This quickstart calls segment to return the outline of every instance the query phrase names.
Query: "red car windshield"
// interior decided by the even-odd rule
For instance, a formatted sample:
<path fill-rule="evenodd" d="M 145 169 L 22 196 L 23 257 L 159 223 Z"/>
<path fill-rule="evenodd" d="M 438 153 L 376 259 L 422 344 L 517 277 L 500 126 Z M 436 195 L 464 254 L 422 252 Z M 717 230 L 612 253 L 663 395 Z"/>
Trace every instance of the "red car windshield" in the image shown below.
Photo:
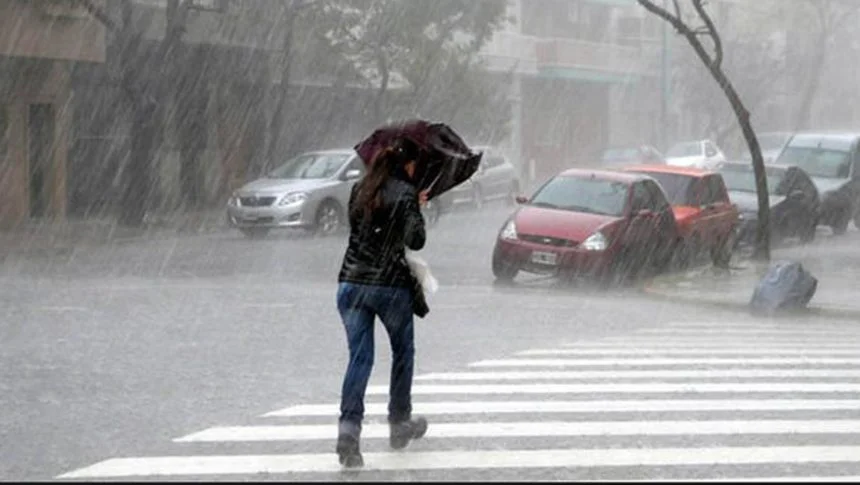
<path fill-rule="evenodd" d="M 529 203 L 533 205 L 548 208 L 613 216 L 618 217 L 622 216 L 626 202 L 628 190 L 628 185 L 622 182 L 590 177 L 576 177 L 558 176 L 553 179 L 543 186 Z"/>

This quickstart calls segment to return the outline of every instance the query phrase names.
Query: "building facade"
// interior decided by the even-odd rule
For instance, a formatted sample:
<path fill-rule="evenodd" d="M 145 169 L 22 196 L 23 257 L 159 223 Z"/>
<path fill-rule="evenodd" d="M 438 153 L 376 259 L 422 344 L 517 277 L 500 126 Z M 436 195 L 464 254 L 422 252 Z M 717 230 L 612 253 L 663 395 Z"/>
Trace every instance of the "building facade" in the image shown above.
<path fill-rule="evenodd" d="M 525 178 L 540 182 L 563 168 L 595 164 L 604 148 L 617 145 L 655 144 L 660 135 L 658 123 L 661 99 L 660 23 L 649 16 L 634 0 L 511 0 L 509 7 L 510 16 L 515 19 L 506 29 L 496 34 L 483 53 L 488 69 L 516 73 L 510 96 L 514 109 L 513 133 L 507 148 L 520 163 Z"/>
<path fill-rule="evenodd" d="M 105 60 L 105 31 L 103 26 L 92 18 L 74 2 L 33 0 L 29 2 L 0 1 L 0 228 L 14 227 L 33 219 L 63 219 L 67 211 L 68 154 L 73 123 L 70 108 L 73 96 L 70 79 L 71 70 L 75 64 L 100 64 Z"/>

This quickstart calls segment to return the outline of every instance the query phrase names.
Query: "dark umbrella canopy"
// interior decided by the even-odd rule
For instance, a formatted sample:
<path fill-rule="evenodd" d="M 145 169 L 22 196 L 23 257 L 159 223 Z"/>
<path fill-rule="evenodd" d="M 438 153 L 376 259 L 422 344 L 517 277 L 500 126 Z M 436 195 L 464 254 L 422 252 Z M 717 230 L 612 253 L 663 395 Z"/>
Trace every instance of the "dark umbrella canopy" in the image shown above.
<path fill-rule="evenodd" d="M 377 154 L 397 138 L 405 137 L 417 144 L 422 153 L 419 163 L 419 170 L 417 174 L 419 191 L 428 190 L 428 199 L 431 199 L 453 188 L 469 179 L 478 169 L 483 154 L 473 152 L 456 132 L 444 123 L 433 123 L 423 120 L 411 120 L 382 126 L 354 147 L 364 163 L 370 165 Z"/>

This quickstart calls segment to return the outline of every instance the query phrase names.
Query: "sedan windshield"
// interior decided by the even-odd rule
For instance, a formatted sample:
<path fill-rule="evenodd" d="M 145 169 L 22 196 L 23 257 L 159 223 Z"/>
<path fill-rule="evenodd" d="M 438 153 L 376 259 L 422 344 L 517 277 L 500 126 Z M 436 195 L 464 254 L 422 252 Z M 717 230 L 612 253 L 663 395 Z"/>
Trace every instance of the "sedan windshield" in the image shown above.
<path fill-rule="evenodd" d="M 689 142 L 685 143 L 680 143 L 673 146 L 667 153 L 666 157 L 685 157 L 700 156 L 702 153 L 701 143 L 697 142 Z"/>
<path fill-rule="evenodd" d="M 846 151 L 831 150 L 812 147 L 788 147 L 783 151 L 778 160 L 779 165 L 795 165 L 802 169 L 808 174 L 813 177 L 836 178 L 846 178 L 850 176 L 850 153 Z"/>
<path fill-rule="evenodd" d="M 761 150 L 765 151 L 776 150 L 780 149 L 785 143 L 788 139 L 790 135 L 784 134 L 765 134 L 758 136 L 758 140 L 760 145 Z"/>
<path fill-rule="evenodd" d="M 556 209 L 605 215 L 620 217 L 623 213 L 628 191 L 628 185 L 620 182 L 597 178 L 557 176 L 543 186 L 530 202 L 532 205 Z"/>
<path fill-rule="evenodd" d="M 698 205 L 693 188 L 695 177 L 672 173 L 648 172 L 638 172 L 638 173 L 649 176 L 656 180 L 663 188 L 671 205 L 688 206 L 693 206 Z"/>
<path fill-rule="evenodd" d="M 754 174 L 751 166 L 724 166 L 719 169 L 728 190 L 756 193 L 756 188 Z M 767 185 L 769 194 L 774 195 L 782 195 L 782 182 L 785 176 L 785 171 L 769 167 L 766 170 Z"/>
<path fill-rule="evenodd" d="M 322 179 L 332 177 L 352 156 L 345 154 L 335 154 L 313 153 L 311 154 L 303 154 L 292 159 L 267 174 L 267 178 L 278 179 Z"/>

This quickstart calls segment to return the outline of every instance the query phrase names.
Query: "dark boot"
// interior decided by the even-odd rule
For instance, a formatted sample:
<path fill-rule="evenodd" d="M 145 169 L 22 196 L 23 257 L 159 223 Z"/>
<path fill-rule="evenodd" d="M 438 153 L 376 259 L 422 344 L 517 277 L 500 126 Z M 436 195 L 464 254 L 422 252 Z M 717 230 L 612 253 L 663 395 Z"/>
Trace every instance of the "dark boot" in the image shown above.
<path fill-rule="evenodd" d="M 359 441 L 356 437 L 346 434 L 342 434 L 338 436 L 336 449 L 339 459 L 339 463 L 343 466 L 349 468 L 358 468 L 364 466 L 363 458 L 360 451 Z"/>
<path fill-rule="evenodd" d="M 364 464 L 359 445 L 361 429 L 361 425 L 342 420 L 339 424 L 338 438 L 336 448 L 339 459 L 339 463 L 345 467 L 352 468 L 363 467 Z"/>
<path fill-rule="evenodd" d="M 390 446 L 394 449 L 402 449 L 406 447 L 411 440 L 418 439 L 424 436 L 428 427 L 428 423 L 426 419 L 422 417 L 412 419 L 397 423 L 390 423 Z"/>

